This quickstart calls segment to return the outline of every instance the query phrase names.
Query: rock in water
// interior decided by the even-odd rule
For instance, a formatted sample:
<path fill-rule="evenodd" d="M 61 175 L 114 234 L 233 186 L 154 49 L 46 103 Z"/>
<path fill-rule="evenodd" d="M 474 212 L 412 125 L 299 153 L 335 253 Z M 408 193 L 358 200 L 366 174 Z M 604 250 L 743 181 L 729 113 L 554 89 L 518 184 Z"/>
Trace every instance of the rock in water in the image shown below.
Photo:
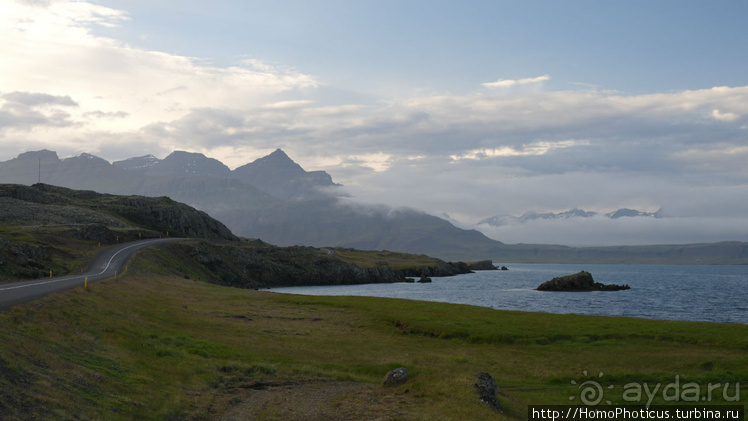
<path fill-rule="evenodd" d="M 485 372 L 478 373 L 478 382 L 473 385 L 479 393 L 480 401 L 487 405 L 495 411 L 502 412 L 501 408 L 496 395 L 497 387 L 495 380 L 493 379 L 491 375 Z"/>
<path fill-rule="evenodd" d="M 425 272 L 422 272 L 422 273 L 419 280 L 416 282 L 421 283 L 428 283 L 432 282 L 432 280 L 431 278 L 427 276 Z"/>
<path fill-rule="evenodd" d="M 409 377 L 408 371 L 405 367 L 401 367 L 390 371 L 387 373 L 382 382 L 382 386 L 386 387 L 395 386 L 403 384 L 408 381 Z"/>
<path fill-rule="evenodd" d="M 570 292 L 593 291 L 613 291 L 630 289 L 629 285 L 622 285 L 595 283 L 590 272 L 582 271 L 576 274 L 554 278 L 549 281 L 543 283 L 536 289 L 539 291 L 565 291 Z"/>

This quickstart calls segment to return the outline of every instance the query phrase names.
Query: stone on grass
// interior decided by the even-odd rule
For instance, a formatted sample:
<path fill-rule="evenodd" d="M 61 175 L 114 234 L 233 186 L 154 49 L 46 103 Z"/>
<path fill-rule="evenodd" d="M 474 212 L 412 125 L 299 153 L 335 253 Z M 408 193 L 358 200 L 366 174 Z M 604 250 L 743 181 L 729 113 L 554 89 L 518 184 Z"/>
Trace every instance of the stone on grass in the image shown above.
<path fill-rule="evenodd" d="M 485 372 L 478 373 L 478 381 L 474 385 L 479 394 L 480 401 L 487 405 L 495 411 L 502 412 L 496 395 L 497 385 L 491 375 Z"/>
<path fill-rule="evenodd" d="M 382 386 L 386 387 L 390 387 L 400 385 L 406 383 L 409 378 L 408 370 L 404 367 L 400 367 L 390 371 L 387 373 L 382 382 Z"/>

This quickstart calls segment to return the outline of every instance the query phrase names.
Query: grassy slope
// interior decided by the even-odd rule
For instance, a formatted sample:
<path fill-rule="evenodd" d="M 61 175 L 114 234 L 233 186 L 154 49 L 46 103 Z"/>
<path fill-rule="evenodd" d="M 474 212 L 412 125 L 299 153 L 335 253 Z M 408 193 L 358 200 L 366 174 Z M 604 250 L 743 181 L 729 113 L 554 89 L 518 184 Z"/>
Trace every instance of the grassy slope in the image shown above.
<path fill-rule="evenodd" d="M 99 247 L 142 238 L 155 238 L 163 235 L 237 239 L 223 225 L 201 212 L 165 197 L 155 198 L 101 194 L 90 191 L 81 191 L 41 184 L 30 186 L 0 184 L 0 238 L 6 239 L 15 246 L 30 246 L 44 250 L 44 258 L 20 258 L 8 247 L 0 247 L 0 282 L 45 277 L 51 272 L 55 275 L 63 275 L 80 272 L 100 250 Z"/>
<path fill-rule="evenodd" d="M 28 419 L 32 413 L 44 419 L 218 419 L 244 408 L 264 386 L 309 388 L 310 381 L 326 380 L 358 385 L 359 389 L 331 400 L 328 410 L 344 419 L 496 419 L 496 415 L 479 403 L 472 386 L 479 371 L 487 371 L 497 380 L 506 418 L 525 418 L 527 404 L 563 404 L 579 393 L 572 380 L 579 384 L 602 371 L 600 382 L 617 386 L 606 392 L 606 398 L 622 404 L 622 385 L 633 382 L 672 383 L 677 375 L 681 384 L 696 382 L 706 387 L 707 383 L 748 382 L 748 326 L 499 311 L 469 306 L 361 297 L 309 297 L 225 288 L 171 275 L 171 258 L 162 251 L 152 250 L 139 253 L 126 276 L 93 285 L 89 291 L 79 289 L 16 307 L 0 315 L 0 408 L 4 419 Z M 399 366 L 407 366 L 413 378 L 404 386 L 382 390 L 378 385 L 386 371 Z M 282 404 L 276 407 L 250 407 L 266 419 L 289 419 L 290 409 Z"/>

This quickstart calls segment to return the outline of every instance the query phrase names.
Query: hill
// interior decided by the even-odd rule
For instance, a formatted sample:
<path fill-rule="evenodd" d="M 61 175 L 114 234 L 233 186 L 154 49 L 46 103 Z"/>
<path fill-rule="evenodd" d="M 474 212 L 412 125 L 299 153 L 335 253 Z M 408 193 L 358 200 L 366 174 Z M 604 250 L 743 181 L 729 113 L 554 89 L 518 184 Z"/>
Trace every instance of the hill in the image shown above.
<path fill-rule="evenodd" d="M 222 285 L 246 288 L 282 286 L 401 282 L 408 276 L 447 276 L 470 272 L 469 265 L 462 263 L 451 263 L 421 255 L 303 247 L 278 247 L 259 240 L 240 240 L 222 224 L 203 212 L 164 197 L 121 196 L 74 190 L 42 184 L 30 186 L 0 184 L 0 222 L 0 267 L 0 279 L 35 278 L 52 274 L 64 274 L 85 266 L 86 258 L 94 254 L 100 246 L 144 238 L 165 236 L 197 238 L 199 243 L 174 244 L 170 249 L 172 261 L 178 255 L 178 274 L 205 278 Z"/>
<path fill-rule="evenodd" d="M 10 184 L 0 184 L 0 279 L 35 278 L 52 274 L 65 274 L 83 267 L 99 246 L 146 238 L 156 238 L 160 236 L 191 237 L 220 240 L 239 241 L 228 228 L 205 213 L 166 197 L 120 196 L 75 190 L 43 184 L 29 186 Z"/>

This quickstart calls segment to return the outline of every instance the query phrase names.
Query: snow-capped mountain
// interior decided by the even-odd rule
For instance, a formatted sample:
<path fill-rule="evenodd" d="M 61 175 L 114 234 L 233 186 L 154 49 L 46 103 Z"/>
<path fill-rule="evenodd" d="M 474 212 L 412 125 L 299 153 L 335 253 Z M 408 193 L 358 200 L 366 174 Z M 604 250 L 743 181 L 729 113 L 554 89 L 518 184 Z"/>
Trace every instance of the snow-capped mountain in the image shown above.
<path fill-rule="evenodd" d="M 498 215 L 483 219 L 476 224 L 481 225 L 501 226 L 520 223 L 524 223 L 535 220 L 562 220 L 574 218 L 587 218 L 599 215 L 612 219 L 624 217 L 648 217 L 659 218 L 663 217 L 661 209 L 655 212 L 645 212 L 633 209 L 625 208 L 621 208 L 614 211 L 602 214 L 592 211 L 587 211 L 577 208 L 566 211 L 557 213 L 549 212 L 539 213 L 530 211 L 526 212 L 519 216 L 509 215 Z"/>

